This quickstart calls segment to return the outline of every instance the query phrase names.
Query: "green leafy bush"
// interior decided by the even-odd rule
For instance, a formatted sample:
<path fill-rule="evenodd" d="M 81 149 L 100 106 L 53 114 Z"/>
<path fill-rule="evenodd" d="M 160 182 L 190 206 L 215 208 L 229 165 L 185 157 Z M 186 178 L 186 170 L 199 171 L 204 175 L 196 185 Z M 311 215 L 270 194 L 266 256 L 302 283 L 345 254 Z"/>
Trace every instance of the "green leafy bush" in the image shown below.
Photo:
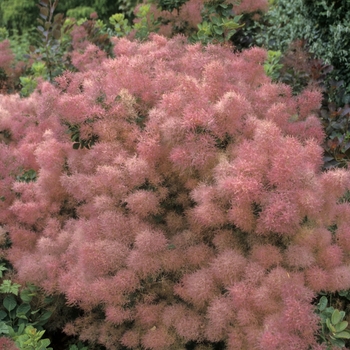
<path fill-rule="evenodd" d="M 39 331 L 32 326 L 28 326 L 23 329 L 21 328 L 17 333 L 13 332 L 10 332 L 10 336 L 15 340 L 15 344 L 22 350 L 43 350 L 45 349 L 50 350 L 54 350 L 50 347 L 48 347 L 50 344 L 50 340 L 46 338 L 47 339 L 41 339 L 45 331 Z"/>
<path fill-rule="evenodd" d="M 35 0 L 1 0 L 0 5 L 0 27 L 7 27 L 10 31 L 17 30 L 21 35 L 29 28 L 33 26 L 38 15 L 38 9 L 36 5 L 37 1 Z"/>
<path fill-rule="evenodd" d="M 253 27 L 247 29 L 256 33 L 254 44 L 265 47 L 271 50 L 284 52 L 292 42 L 298 39 L 305 39 L 308 45 L 309 51 L 314 53 L 315 57 L 321 59 L 326 63 L 335 66 L 331 76 L 337 81 L 344 80 L 348 91 L 350 91 L 350 28 L 348 24 L 350 23 L 350 1 L 336 1 L 320 0 L 316 1 L 304 0 L 297 0 L 293 1 L 283 0 L 276 0 L 271 6 L 269 11 L 265 14 L 262 21 L 254 23 Z"/>
<path fill-rule="evenodd" d="M 344 320 L 345 315 L 345 311 L 340 311 L 331 306 L 328 306 L 328 300 L 326 296 L 322 296 L 317 306 L 317 312 L 320 316 L 322 328 L 321 327 L 320 337 L 323 343 L 327 344 L 327 349 L 331 349 L 332 346 L 343 348 L 345 345 L 345 340 L 350 339 L 350 331 L 348 327 L 348 322 Z"/>
<path fill-rule="evenodd" d="M 282 54 L 281 51 L 275 51 L 269 50 L 267 59 L 264 64 L 264 69 L 266 74 L 272 78 L 272 80 L 277 81 L 280 77 L 280 71 L 283 67 L 283 64 L 280 63 Z"/>
<path fill-rule="evenodd" d="M 128 17 L 132 15 L 133 8 L 134 8 L 138 0 L 85 0 L 83 3 L 83 7 L 81 0 L 60 0 L 58 7 L 58 11 L 69 15 L 68 12 L 69 10 L 71 14 L 74 13 L 82 13 L 82 11 L 88 12 L 92 9 L 96 12 L 101 19 L 107 22 L 110 16 L 117 12 L 122 12 Z"/>
<path fill-rule="evenodd" d="M 68 10 L 66 14 L 68 17 L 72 17 L 76 19 L 87 18 L 89 18 L 91 14 L 95 12 L 95 9 L 91 7 L 85 6 L 78 6 L 78 7 L 71 9 Z"/>
<path fill-rule="evenodd" d="M 245 25 L 240 22 L 242 15 L 237 15 L 235 16 L 233 10 L 233 5 L 229 4 L 224 1 L 219 1 L 215 2 L 211 2 L 205 3 L 202 13 L 202 23 L 198 24 L 198 32 L 193 37 L 194 41 L 199 41 L 206 44 L 209 43 L 219 43 L 228 42 L 238 29 Z"/>
<path fill-rule="evenodd" d="M 42 339 L 44 332 L 43 327 L 51 316 L 52 312 L 47 310 L 35 307 L 33 301 L 37 294 L 38 288 L 33 285 L 29 285 L 25 288 L 21 289 L 21 285 L 13 282 L 9 279 L 3 279 L 0 288 L 2 303 L 0 310 L 0 336 L 10 337 L 21 350 L 36 350 L 53 349 L 47 347 L 50 343 L 50 339 Z M 4 264 L 0 264 L 0 278 L 3 278 L 3 272 L 7 270 Z M 49 302 L 50 298 L 46 300 Z"/>

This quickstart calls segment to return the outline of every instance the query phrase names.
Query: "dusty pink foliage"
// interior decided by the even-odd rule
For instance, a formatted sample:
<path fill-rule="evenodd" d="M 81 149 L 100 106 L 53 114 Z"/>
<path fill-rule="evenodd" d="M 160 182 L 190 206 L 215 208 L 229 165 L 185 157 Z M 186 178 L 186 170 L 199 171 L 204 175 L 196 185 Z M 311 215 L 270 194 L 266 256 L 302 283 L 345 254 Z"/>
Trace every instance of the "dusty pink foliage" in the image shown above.
<path fill-rule="evenodd" d="M 18 348 L 15 344 L 13 340 L 10 339 L 5 337 L 1 337 L 0 340 L 0 350 L 17 350 Z"/>
<path fill-rule="evenodd" d="M 0 68 L 3 69 L 5 73 L 8 73 L 10 71 L 10 67 L 13 62 L 14 58 L 14 54 L 12 52 L 10 48 L 10 42 L 7 40 L 5 40 L 0 42 Z"/>
<path fill-rule="evenodd" d="M 312 111 L 319 106 L 321 96 L 313 90 L 295 98 L 287 86 L 272 83 L 264 73 L 263 64 L 267 52 L 256 48 L 237 54 L 225 47 L 188 45 L 181 36 L 170 40 L 154 34 L 149 42 L 141 43 L 121 39 L 115 40 L 114 59 L 103 58 L 88 48 L 80 72 L 64 74 L 56 80 L 56 86 L 43 82 L 31 97 L 1 96 L 0 113 L 0 129 L 11 132 L 11 143 L 0 145 L 0 179 L 1 183 L 0 220 L 8 231 L 13 244 L 7 256 L 16 269 L 19 282 L 34 282 L 50 293 L 64 293 L 68 303 L 85 309 L 84 315 L 66 326 L 66 332 L 105 345 L 109 350 L 123 347 L 159 350 L 183 349 L 188 341 L 224 341 L 230 349 L 317 349 L 315 335 L 319 325 L 311 304 L 315 292 L 350 289 L 350 239 L 349 232 L 350 204 L 338 200 L 350 187 L 349 171 L 342 170 L 321 172 L 323 129 Z M 95 136 L 96 143 L 89 148 L 73 149 L 68 124 L 80 127 L 82 140 Z M 29 169 L 37 171 L 37 182 L 16 182 L 16 176 Z M 106 314 L 104 319 L 96 312 L 97 306 Z M 339 228 L 331 233 L 327 228 L 335 225 Z"/>
<path fill-rule="evenodd" d="M 31 60 L 30 58 L 28 63 L 21 61 L 15 63 L 15 55 L 11 49 L 9 40 L 0 41 L 0 70 L 1 74 L 0 81 L 0 93 L 11 93 L 17 90 L 17 86 L 19 81 L 19 77 L 23 74 Z"/>
<path fill-rule="evenodd" d="M 264 12 L 267 11 L 268 7 L 268 2 L 265 0 L 243 0 L 239 1 L 234 1 L 234 9 L 237 14 L 246 13 L 250 13 L 260 11 Z"/>

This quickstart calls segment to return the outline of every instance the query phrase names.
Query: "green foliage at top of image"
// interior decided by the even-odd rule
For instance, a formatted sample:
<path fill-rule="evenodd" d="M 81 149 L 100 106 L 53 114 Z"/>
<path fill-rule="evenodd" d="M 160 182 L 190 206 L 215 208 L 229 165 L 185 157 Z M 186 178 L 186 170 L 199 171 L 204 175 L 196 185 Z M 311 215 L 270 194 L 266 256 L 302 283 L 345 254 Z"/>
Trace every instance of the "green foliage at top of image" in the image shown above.
<path fill-rule="evenodd" d="M 82 4 L 82 0 L 60 0 L 58 6 L 57 11 L 67 14 L 67 16 L 71 16 L 74 17 L 73 14 L 78 14 L 79 18 L 83 18 L 81 16 L 83 11 L 88 12 L 92 10 L 98 14 L 99 18 L 107 23 L 109 17 L 118 12 L 123 12 L 128 18 L 131 14 L 137 2 L 136 0 L 85 0 Z M 84 17 L 88 18 L 90 14 Z"/>
<path fill-rule="evenodd" d="M 26 30 L 35 24 L 36 19 L 38 15 L 39 11 L 36 5 L 37 4 L 37 0 L 0 0 L 0 27 L 5 27 L 12 31 L 17 30 L 19 34 L 23 34 Z"/>
<path fill-rule="evenodd" d="M 338 81 L 344 80 L 347 91 L 350 91 L 350 1 L 312 0 L 296 0 L 292 1 L 286 0 L 275 0 L 271 5 L 269 10 L 263 17 L 261 21 L 254 23 L 253 27 L 244 29 L 255 33 L 253 45 L 263 46 L 269 50 L 284 52 L 292 42 L 298 39 L 305 39 L 310 52 L 314 54 L 316 58 L 322 59 L 325 63 L 333 65 L 334 69 L 330 77 Z"/>
<path fill-rule="evenodd" d="M 89 18 L 92 13 L 95 12 L 95 9 L 91 7 L 87 6 L 78 6 L 78 7 L 71 9 L 69 9 L 66 13 L 67 17 L 71 17 L 76 19 Z"/>
<path fill-rule="evenodd" d="M 137 0 L 87 0 L 83 3 L 79 0 L 59 0 L 58 7 L 56 13 L 61 13 L 67 16 L 78 18 L 89 18 L 89 15 L 93 12 L 97 12 L 100 19 L 107 23 L 109 17 L 118 12 L 122 12 L 129 20 L 133 15 L 133 10 L 137 3 Z M 29 30 L 35 28 L 37 19 L 39 15 L 38 2 L 37 0 L 0 0 L 0 27 L 6 28 L 10 33 L 11 37 L 14 34 L 24 35 Z"/>
<path fill-rule="evenodd" d="M 199 41 L 204 44 L 213 43 L 219 43 L 228 42 L 238 29 L 244 26 L 244 23 L 240 22 L 242 15 L 236 16 L 231 9 L 233 8 L 232 4 L 228 4 L 224 1 L 217 1 L 205 3 L 202 13 L 203 22 L 198 25 L 198 31 L 192 38 L 193 41 Z"/>
<path fill-rule="evenodd" d="M 179 10 L 182 5 L 188 1 L 189 0 L 160 0 L 157 2 L 157 6 L 162 10 L 171 12 L 174 10 L 180 11 Z"/>

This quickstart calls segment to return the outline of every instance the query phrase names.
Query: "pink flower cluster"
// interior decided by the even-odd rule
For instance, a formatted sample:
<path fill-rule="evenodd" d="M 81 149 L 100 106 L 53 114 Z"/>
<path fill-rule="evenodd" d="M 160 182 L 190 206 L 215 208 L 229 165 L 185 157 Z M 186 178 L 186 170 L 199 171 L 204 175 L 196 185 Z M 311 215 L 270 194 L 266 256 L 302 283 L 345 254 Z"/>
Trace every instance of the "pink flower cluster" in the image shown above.
<path fill-rule="evenodd" d="M 14 342 L 14 341 L 9 338 L 3 337 L 1 337 L 0 340 L 0 349 L 3 350 L 18 350 L 18 348 Z"/>
<path fill-rule="evenodd" d="M 5 40 L 0 42 L 0 68 L 4 70 L 5 73 L 8 73 L 10 69 L 11 64 L 12 64 L 14 59 L 14 55 L 11 50 L 10 47 L 10 42 L 7 40 Z"/>
<path fill-rule="evenodd" d="M 294 98 L 289 87 L 271 82 L 262 69 L 267 52 L 257 47 L 236 55 L 228 47 L 188 45 L 181 36 L 170 40 L 154 34 L 149 42 L 141 43 L 115 39 L 114 59 L 103 58 L 92 49 L 85 52 L 91 56 L 80 58 L 81 72 L 64 74 L 56 80 L 56 84 L 42 83 L 30 97 L 0 96 L 0 129 L 11 133 L 10 145 L 0 144 L 0 178 L 1 184 L 0 221 L 7 228 L 13 245 L 6 255 L 16 269 L 18 282 L 32 282 L 44 288 L 47 293 L 64 293 L 69 305 L 78 305 L 85 315 L 66 325 L 65 331 L 113 349 L 124 346 L 134 349 L 184 349 L 187 342 L 225 342 L 228 349 L 287 350 L 317 348 L 315 335 L 320 324 L 311 304 L 316 292 L 350 289 L 350 204 L 339 200 L 350 187 L 350 173 L 345 170 L 321 171 L 323 130 L 313 111 L 319 107 L 321 95 L 309 90 Z M 73 149 L 69 126 L 79 127 L 82 140 L 94 136 L 97 141 L 91 148 Z M 37 182 L 16 182 L 16 176 L 29 169 L 37 171 Z"/>

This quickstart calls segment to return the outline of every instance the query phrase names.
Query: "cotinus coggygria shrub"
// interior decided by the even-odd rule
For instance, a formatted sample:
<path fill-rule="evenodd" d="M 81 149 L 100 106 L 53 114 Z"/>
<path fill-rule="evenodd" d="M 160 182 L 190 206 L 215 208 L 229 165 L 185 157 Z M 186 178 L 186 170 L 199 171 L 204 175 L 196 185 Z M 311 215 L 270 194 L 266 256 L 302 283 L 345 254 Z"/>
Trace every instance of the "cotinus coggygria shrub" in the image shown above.
<path fill-rule="evenodd" d="M 78 60 L 80 72 L 66 72 L 53 83 L 43 82 L 30 97 L 0 96 L 0 128 L 10 135 L 9 144 L 0 144 L 1 200 L 0 221 L 9 233 L 12 244 L 6 255 L 16 269 L 18 282 L 31 282 L 43 288 L 48 293 L 64 293 L 69 305 L 76 305 L 83 310 L 80 317 L 66 325 L 65 332 L 103 345 L 108 349 L 185 349 L 187 344 L 199 344 L 201 350 L 219 342 L 233 350 L 304 350 L 322 348 L 315 342 L 320 321 L 311 302 L 317 292 L 350 289 L 350 205 L 341 198 L 350 186 L 349 173 L 343 169 L 321 172 L 323 130 L 313 111 L 319 107 L 321 98 L 319 92 L 308 90 L 295 97 L 288 86 L 271 82 L 264 72 L 265 50 L 254 48 L 235 55 L 228 47 L 189 45 L 181 36 L 171 40 L 153 34 L 149 42 L 139 43 L 121 39 L 115 39 L 114 59 L 101 56 L 97 47 L 90 45 Z"/>

